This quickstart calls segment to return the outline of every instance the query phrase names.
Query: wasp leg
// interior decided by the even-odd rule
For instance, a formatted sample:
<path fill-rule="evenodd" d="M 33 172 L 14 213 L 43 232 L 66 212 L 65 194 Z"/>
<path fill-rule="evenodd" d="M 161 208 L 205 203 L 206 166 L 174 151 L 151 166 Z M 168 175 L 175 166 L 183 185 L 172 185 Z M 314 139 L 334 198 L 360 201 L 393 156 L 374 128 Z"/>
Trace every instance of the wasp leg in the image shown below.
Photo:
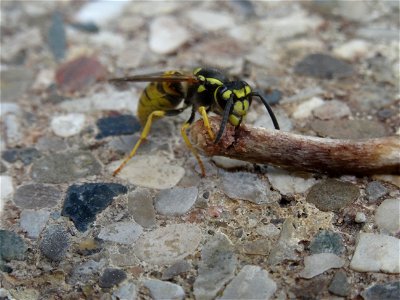
<path fill-rule="evenodd" d="M 191 143 L 189 138 L 188 137 L 186 132 L 188 127 L 190 126 L 194 119 L 195 115 L 195 108 L 194 110 L 193 108 L 192 113 L 188 121 L 183 124 L 181 128 L 181 133 L 182 137 L 185 142 L 185 143 L 188 148 L 192 153 L 195 157 L 198 162 L 199 166 L 201 170 L 202 177 L 205 177 L 205 168 L 203 163 L 198 153 Z"/>
<path fill-rule="evenodd" d="M 129 155 L 120 165 L 113 173 L 112 175 L 115 176 L 118 174 L 131 158 L 135 155 L 137 150 L 141 144 L 146 138 L 148 135 L 150 131 L 154 116 L 155 117 L 163 117 L 168 113 L 165 111 L 153 111 L 148 117 L 146 123 L 138 141 L 136 143 Z"/>
<path fill-rule="evenodd" d="M 198 109 L 199 112 L 202 116 L 205 128 L 207 129 L 210 139 L 213 140 L 215 139 L 215 135 L 211 128 L 208 117 L 206 109 L 204 106 L 200 106 Z"/>

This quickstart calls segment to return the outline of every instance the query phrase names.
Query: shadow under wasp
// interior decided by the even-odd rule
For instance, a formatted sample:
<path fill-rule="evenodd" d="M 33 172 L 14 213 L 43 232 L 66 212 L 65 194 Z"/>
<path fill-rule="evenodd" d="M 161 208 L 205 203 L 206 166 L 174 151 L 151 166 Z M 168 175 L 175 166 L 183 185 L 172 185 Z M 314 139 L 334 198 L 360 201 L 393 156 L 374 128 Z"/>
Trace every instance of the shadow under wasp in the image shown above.
<path fill-rule="evenodd" d="M 211 140 L 218 144 L 228 121 L 234 126 L 239 126 L 245 117 L 252 102 L 252 97 L 258 97 L 266 108 L 273 122 L 275 129 L 279 130 L 279 125 L 271 108 L 264 97 L 259 93 L 253 90 L 244 80 L 231 80 L 223 73 L 215 68 L 195 68 L 192 74 L 176 71 L 169 71 L 150 74 L 130 76 L 110 79 L 109 82 L 116 84 L 124 82 L 141 82 L 146 81 L 150 82 L 143 91 L 140 97 L 137 110 L 138 118 L 143 127 L 140 137 L 128 156 L 112 174 L 116 176 L 134 155 L 141 144 L 148 137 L 153 120 L 164 117 L 178 115 L 191 106 L 191 114 L 189 118 L 181 127 L 181 134 L 187 146 L 196 158 L 198 162 L 203 176 L 205 176 L 205 169 L 199 155 L 191 143 L 187 135 L 188 128 L 195 118 L 196 110 L 202 116 L 205 127 Z M 210 126 L 207 113 L 211 111 L 223 117 L 216 137 Z"/>

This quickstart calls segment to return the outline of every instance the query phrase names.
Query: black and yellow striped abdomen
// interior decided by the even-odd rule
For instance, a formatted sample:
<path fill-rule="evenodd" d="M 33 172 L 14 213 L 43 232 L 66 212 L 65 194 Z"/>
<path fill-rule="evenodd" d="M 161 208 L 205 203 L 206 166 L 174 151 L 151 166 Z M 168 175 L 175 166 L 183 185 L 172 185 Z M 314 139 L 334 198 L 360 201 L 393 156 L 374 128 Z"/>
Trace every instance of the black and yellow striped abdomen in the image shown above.
<path fill-rule="evenodd" d="M 184 83 L 180 82 L 171 82 L 165 81 L 163 82 L 152 82 L 146 86 L 141 95 L 139 101 L 137 111 L 137 115 L 140 122 L 143 126 L 146 122 L 148 117 L 152 112 L 157 111 L 167 111 L 175 109 L 183 100 L 186 94 L 185 90 Z M 176 71 L 168 71 L 163 74 L 167 79 L 169 75 L 182 74 Z"/>

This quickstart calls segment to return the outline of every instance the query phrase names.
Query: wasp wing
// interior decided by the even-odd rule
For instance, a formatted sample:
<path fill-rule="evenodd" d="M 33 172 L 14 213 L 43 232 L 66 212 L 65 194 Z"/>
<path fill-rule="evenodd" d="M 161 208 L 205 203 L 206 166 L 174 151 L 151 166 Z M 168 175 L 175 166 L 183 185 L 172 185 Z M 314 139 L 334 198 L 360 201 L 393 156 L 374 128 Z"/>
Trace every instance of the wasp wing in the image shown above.
<path fill-rule="evenodd" d="M 169 71 L 167 72 L 160 72 L 148 74 L 128 76 L 124 77 L 116 78 L 109 79 L 109 82 L 119 84 L 117 83 L 130 82 L 184 82 L 195 83 L 199 81 L 194 75 L 188 74 L 183 74 L 177 71 Z"/>

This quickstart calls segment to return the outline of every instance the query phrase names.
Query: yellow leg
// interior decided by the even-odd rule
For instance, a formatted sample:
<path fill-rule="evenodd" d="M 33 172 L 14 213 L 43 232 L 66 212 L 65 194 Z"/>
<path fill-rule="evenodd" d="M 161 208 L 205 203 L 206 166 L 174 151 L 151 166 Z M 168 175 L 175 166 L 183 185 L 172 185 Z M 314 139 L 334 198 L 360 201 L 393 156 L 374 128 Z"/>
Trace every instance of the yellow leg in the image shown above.
<path fill-rule="evenodd" d="M 200 167 L 202 176 L 204 177 L 205 175 L 205 170 L 203 162 L 202 162 L 200 157 L 196 150 L 191 143 L 186 133 L 187 128 L 190 126 L 190 123 L 184 123 L 182 127 L 181 128 L 181 134 L 186 144 L 189 149 L 193 154 L 197 160 Z"/>
<path fill-rule="evenodd" d="M 131 151 L 129 155 L 120 165 L 113 173 L 113 176 L 116 176 L 122 169 L 127 163 L 136 153 L 137 150 L 141 144 L 146 138 L 148 135 L 150 131 L 154 116 L 155 117 L 163 117 L 167 114 L 166 113 L 165 111 L 153 111 L 148 117 L 140 137 Z"/>
<path fill-rule="evenodd" d="M 200 106 L 198 109 L 198 110 L 201 115 L 203 119 L 204 125 L 206 128 L 208 132 L 210 138 L 213 142 L 215 140 L 215 136 L 211 128 L 208 117 L 206 110 L 204 106 Z"/>

